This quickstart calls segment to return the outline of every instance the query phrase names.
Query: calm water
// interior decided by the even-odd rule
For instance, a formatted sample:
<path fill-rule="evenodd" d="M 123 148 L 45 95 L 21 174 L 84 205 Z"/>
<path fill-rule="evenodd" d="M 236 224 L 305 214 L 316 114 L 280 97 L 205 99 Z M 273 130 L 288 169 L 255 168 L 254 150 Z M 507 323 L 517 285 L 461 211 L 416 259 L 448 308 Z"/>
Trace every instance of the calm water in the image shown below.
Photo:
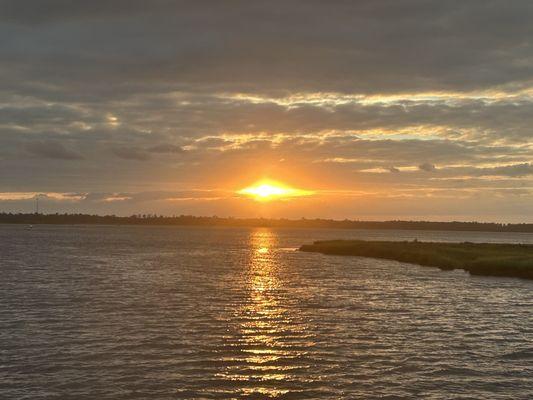
<path fill-rule="evenodd" d="M 533 235 L 438 232 L 233 229 L 157 227 L 68 227 L 38 226 L 29 232 L 22 226 L 0 225 L 0 399 L 197 399 L 226 398 L 341 399 L 345 398 L 504 399 L 532 399 L 533 391 L 533 281 L 502 278 L 471 277 L 460 271 L 449 272 L 390 261 L 326 256 L 293 251 L 300 244 L 326 238 L 370 238 L 533 243 Z"/>

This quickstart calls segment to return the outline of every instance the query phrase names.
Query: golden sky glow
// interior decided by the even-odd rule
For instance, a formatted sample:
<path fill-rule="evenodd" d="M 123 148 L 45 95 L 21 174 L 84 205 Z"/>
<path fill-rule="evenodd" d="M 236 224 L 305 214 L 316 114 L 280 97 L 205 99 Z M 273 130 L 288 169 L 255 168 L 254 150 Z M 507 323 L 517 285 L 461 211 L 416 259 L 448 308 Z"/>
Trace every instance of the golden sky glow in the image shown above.
<path fill-rule="evenodd" d="M 307 196 L 313 194 L 312 191 L 293 188 L 279 182 L 268 180 L 262 180 L 250 186 L 237 191 L 237 193 L 248 196 L 258 201 L 269 201 L 290 198 L 303 196 Z"/>
<path fill-rule="evenodd" d="M 229 6 L 212 10 L 201 2 L 165 2 L 157 7 L 130 1 L 127 14 L 118 9 L 95 10 L 77 6 L 58 15 L 54 8 L 10 7 L 8 13 L 0 12 L 2 71 L 0 117 L 0 212 L 34 212 L 37 196 L 43 213 L 82 213 L 125 216 L 143 214 L 266 218 L 403 219 L 514 222 L 533 222 L 533 78 L 529 72 L 532 58 L 530 2 L 491 2 L 487 9 L 482 0 L 464 1 L 459 13 L 453 2 L 431 1 L 439 6 L 408 9 L 409 20 L 379 2 L 344 2 L 342 7 L 332 7 L 329 2 L 261 2 L 260 13 L 253 2 L 239 2 L 239 13 Z M 115 35 L 117 25 L 132 35 Z M 243 29 L 242 21 L 260 29 Z M 207 17 L 209 24 L 190 22 Z M 261 43 L 260 49 L 250 49 L 250 43 Z M 183 37 L 201 37 L 200 41 L 187 41 Z M 485 23 L 478 25 L 481 8 Z M 423 65 L 413 54 L 423 54 Z"/>

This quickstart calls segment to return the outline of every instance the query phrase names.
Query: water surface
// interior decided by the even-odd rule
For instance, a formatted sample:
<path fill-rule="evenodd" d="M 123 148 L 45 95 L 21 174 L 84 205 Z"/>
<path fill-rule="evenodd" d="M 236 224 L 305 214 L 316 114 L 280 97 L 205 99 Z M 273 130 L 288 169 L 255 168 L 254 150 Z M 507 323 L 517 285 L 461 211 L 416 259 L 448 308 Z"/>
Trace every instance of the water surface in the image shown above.
<path fill-rule="evenodd" d="M 37 226 L 27 231 L 24 226 L 0 225 L 0 399 L 207 399 L 226 398 L 337 399 L 341 398 L 510 399 L 533 399 L 533 281 L 506 278 L 474 277 L 459 271 L 446 271 L 385 260 L 295 252 L 297 245 L 315 240 L 349 238 L 533 243 L 532 234 L 389 231 L 87 226 Z"/>

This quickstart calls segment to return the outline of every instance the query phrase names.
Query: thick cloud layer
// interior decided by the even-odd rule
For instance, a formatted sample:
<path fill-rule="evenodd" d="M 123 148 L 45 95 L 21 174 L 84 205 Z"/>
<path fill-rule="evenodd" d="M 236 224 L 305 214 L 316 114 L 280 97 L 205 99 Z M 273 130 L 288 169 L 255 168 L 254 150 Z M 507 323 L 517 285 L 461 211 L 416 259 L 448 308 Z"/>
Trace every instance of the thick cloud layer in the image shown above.
<path fill-rule="evenodd" d="M 80 197 L 50 196 L 50 209 L 127 213 L 137 211 L 178 213 L 182 210 L 212 214 L 255 214 L 268 212 L 233 196 L 234 190 L 265 176 L 317 190 L 322 194 L 296 204 L 279 204 L 268 211 L 278 215 L 348 217 L 425 215 L 464 218 L 530 220 L 533 216 L 533 47 L 533 2 L 526 0 L 429 1 L 425 0 L 356 1 L 138 1 L 74 2 L 58 0 L 8 1 L 0 2 L 0 187 L 0 207 L 12 210 L 29 208 L 28 202 L 15 193 L 81 193 Z M 185 197 L 149 199 L 141 194 L 195 190 Z M 197 191 L 222 190 L 208 199 Z M 459 195 L 463 200 L 464 214 L 454 204 Z M 124 194 L 98 199 L 97 193 Z M 434 209 L 426 207 L 428 195 L 434 201 Z"/>

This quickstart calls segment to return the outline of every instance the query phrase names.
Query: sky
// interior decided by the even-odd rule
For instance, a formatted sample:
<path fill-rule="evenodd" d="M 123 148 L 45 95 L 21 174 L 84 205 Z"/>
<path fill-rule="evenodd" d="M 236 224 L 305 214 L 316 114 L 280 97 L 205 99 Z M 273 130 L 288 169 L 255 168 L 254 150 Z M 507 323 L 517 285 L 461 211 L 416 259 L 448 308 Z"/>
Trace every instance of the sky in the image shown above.
<path fill-rule="evenodd" d="M 308 0 L 220 1 L 113 0 L 109 1 L 0 0 L 0 211 L 32 212 L 38 195 L 42 212 L 81 212 L 124 215 L 139 213 L 210 215 L 248 217 L 450 220 L 513 222 L 533 222 L 533 2 L 529 0 L 441 0 L 319 1 Z M 263 179 L 270 179 L 313 194 L 260 203 L 238 191 Z"/>

